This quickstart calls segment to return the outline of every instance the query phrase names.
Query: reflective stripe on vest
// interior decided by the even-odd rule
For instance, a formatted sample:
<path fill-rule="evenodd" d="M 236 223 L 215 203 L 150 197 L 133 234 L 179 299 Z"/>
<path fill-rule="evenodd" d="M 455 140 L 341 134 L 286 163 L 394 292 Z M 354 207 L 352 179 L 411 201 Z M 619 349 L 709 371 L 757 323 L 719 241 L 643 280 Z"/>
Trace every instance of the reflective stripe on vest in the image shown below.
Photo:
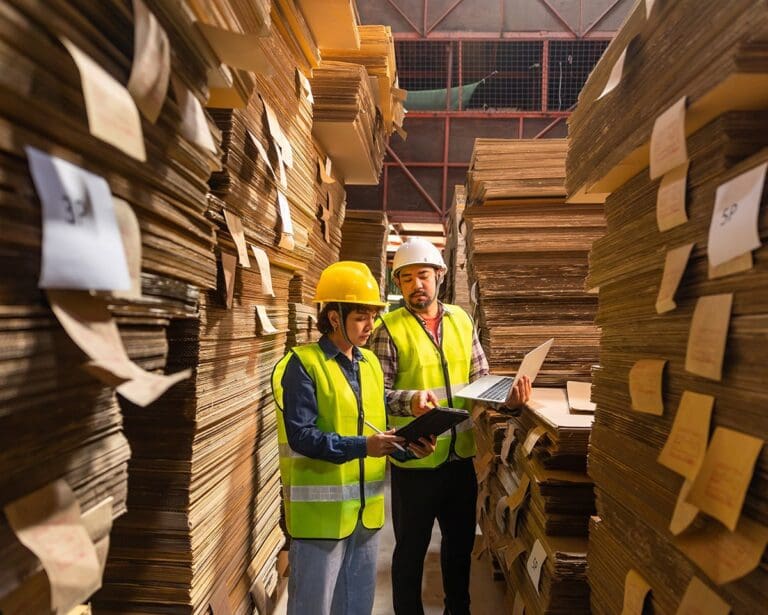
<path fill-rule="evenodd" d="M 313 382 L 318 406 L 317 426 L 321 431 L 337 433 L 342 436 L 357 436 L 374 432 L 364 425 L 363 418 L 383 431 L 385 427 L 383 376 L 378 359 L 369 350 L 361 349 L 364 358 L 359 363 L 362 417 L 356 395 L 335 358 L 326 356 L 318 343 L 295 347 L 276 365 L 272 375 L 272 385 L 276 403 L 280 465 L 288 533 L 295 538 L 320 538 L 339 539 L 351 535 L 359 518 L 366 528 L 379 529 L 384 523 L 384 499 L 383 486 L 386 457 L 356 459 L 340 464 L 310 458 L 293 451 L 288 443 L 283 414 L 283 396 L 282 379 L 289 361 L 295 355 Z"/>
<path fill-rule="evenodd" d="M 359 483 L 345 485 L 303 486 L 294 485 L 284 489 L 286 499 L 295 502 L 338 502 L 348 500 L 352 500 L 359 497 Z M 365 482 L 365 495 L 366 499 L 384 494 L 384 480 L 380 481 Z"/>
<path fill-rule="evenodd" d="M 397 350 L 397 372 L 393 386 L 395 390 L 432 390 L 436 394 L 440 405 L 468 409 L 470 405 L 468 401 L 455 396 L 455 392 L 464 387 L 469 380 L 473 337 L 473 325 L 470 317 L 459 306 L 443 305 L 441 348 L 437 347 L 419 319 L 405 308 L 400 308 L 383 315 L 380 322 L 386 327 Z M 447 460 L 452 448 L 457 455 L 464 458 L 473 456 L 476 451 L 472 422 L 467 420 L 452 431 L 438 437 L 435 452 L 426 458 L 400 462 L 393 459 L 392 463 L 405 468 L 436 468 Z M 391 426 L 400 427 L 409 423 L 415 418 L 408 416 L 389 416 Z"/>

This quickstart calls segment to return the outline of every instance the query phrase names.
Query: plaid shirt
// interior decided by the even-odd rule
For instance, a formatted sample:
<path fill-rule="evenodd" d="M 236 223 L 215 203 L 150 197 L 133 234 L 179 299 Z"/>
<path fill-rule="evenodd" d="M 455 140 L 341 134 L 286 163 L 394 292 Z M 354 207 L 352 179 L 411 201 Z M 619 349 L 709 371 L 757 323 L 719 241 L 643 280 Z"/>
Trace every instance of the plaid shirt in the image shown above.
<path fill-rule="evenodd" d="M 410 405 L 411 399 L 418 391 L 408 390 L 397 390 L 393 388 L 396 375 L 398 371 L 397 349 L 386 327 L 380 325 L 369 342 L 369 347 L 378 356 L 384 375 L 385 395 L 389 414 L 401 416 L 412 416 Z M 489 373 L 489 366 L 484 352 L 476 332 L 473 332 L 469 383 Z M 442 318 L 445 311 L 443 304 L 439 302 L 438 338 L 442 341 Z M 412 312 L 419 320 L 424 321 L 418 315 Z"/>

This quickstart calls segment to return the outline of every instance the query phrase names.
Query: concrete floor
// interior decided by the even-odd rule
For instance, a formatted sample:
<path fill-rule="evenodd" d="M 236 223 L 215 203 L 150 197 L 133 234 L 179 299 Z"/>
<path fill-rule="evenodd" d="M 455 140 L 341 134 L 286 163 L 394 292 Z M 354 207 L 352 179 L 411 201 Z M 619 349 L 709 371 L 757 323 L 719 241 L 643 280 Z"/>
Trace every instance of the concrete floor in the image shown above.
<path fill-rule="evenodd" d="M 472 615 L 495 615 L 506 611 L 504 592 L 504 581 L 494 581 L 489 556 L 486 552 L 479 560 L 473 558 L 471 584 Z M 391 586 L 391 578 L 390 574 L 392 553 L 394 548 L 394 536 L 390 516 L 389 505 L 387 505 L 387 520 L 382 530 L 377 568 L 377 585 L 373 615 L 392 615 Z M 425 561 L 423 589 L 423 599 L 425 615 L 443 615 L 443 594 L 440 567 L 440 530 L 435 522 L 431 541 Z M 287 591 L 276 605 L 275 615 L 285 615 L 287 603 Z M 389 502 L 389 487 L 387 483 L 387 502 Z"/>

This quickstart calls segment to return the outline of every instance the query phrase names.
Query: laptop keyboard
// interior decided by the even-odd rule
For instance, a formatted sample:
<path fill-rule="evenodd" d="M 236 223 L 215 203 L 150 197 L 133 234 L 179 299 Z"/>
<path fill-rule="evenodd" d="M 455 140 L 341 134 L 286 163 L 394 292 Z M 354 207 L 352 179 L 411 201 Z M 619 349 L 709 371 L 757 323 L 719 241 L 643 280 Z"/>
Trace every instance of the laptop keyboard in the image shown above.
<path fill-rule="evenodd" d="M 502 402 L 506 400 L 509 390 L 514 378 L 510 377 L 505 377 L 481 393 L 478 397 L 481 399 Z"/>

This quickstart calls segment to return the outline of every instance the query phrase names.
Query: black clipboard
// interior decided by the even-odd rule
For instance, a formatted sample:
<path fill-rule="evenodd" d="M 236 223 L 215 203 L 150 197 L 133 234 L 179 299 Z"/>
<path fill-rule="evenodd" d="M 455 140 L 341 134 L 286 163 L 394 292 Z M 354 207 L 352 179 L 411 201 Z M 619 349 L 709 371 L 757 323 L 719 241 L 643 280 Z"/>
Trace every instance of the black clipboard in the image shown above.
<path fill-rule="evenodd" d="M 435 407 L 406 425 L 397 430 L 394 435 L 403 437 L 407 443 L 416 442 L 422 437 L 428 438 L 433 435 L 438 436 L 464 420 L 470 418 L 470 414 L 466 410 L 444 407 Z"/>

